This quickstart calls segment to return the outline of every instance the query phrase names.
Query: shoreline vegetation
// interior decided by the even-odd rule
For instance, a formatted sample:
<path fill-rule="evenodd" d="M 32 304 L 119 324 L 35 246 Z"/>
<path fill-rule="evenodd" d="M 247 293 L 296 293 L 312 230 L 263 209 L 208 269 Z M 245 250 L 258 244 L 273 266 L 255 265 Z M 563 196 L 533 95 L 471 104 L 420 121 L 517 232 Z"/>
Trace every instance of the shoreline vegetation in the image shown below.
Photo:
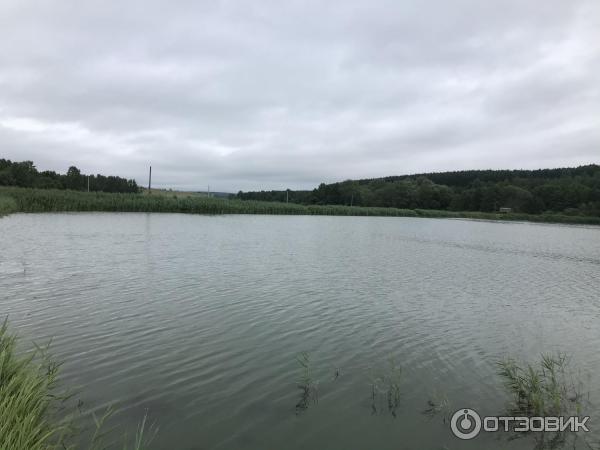
<path fill-rule="evenodd" d="M 140 450 L 147 448 L 157 430 L 154 426 L 148 426 L 145 416 L 139 424 L 135 434 L 128 439 L 127 434 L 121 438 L 113 436 L 114 428 L 107 429 L 105 425 L 108 420 L 115 412 L 110 408 L 99 418 L 92 414 L 96 426 L 91 430 L 83 429 L 75 425 L 75 420 L 81 412 L 78 406 L 72 405 L 74 393 L 62 387 L 60 381 L 60 365 L 48 353 L 48 346 L 42 347 L 35 345 L 33 350 L 24 352 L 17 350 L 20 346 L 18 337 L 8 331 L 8 323 L 6 318 L 0 325 L 0 448 L 14 450 L 45 450 L 74 449 L 102 450 L 114 445 L 125 450 Z"/>
<path fill-rule="evenodd" d="M 0 216 L 15 213 L 72 212 L 152 212 L 218 215 L 226 214 L 308 215 L 404 217 L 445 218 L 508 221 L 522 221 L 552 223 L 600 225 L 600 217 L 548 213 L 532 214 L 511 212 L 507 213 L 436 210 L 432 209 L 405 209 L 389 207 L 375 207 L 332 205 L 307 205 L 292 203 L 217 198 L 193 193 L 186 194 L 167 191 L 154 191 L 150 194 L 146 191 L 139 193 L 116 193 L 11 187 L 0 187 Z"/>
<path fill-rule="evenodd" d="M 15 162 L 0 158 L 0 216 L 14 212 L 84 212 L 88 211 L 125 212 L 157 212 L 207 214 L 261 214 L 417 217 L 539 222 L 600 225 L 600 165 L 592 164 L 571 168 L 528 170 L 472 170 L 393 176 L 372 179 L 350 180 L 328 184 L 322 183 L 316 189 L 304 191 L 295 190 L 240 192 L 236 194 L 201 192 L 183 192 L 161 189 L 147 190 L 137 185 L 135 180 L 112 175 L 85 174 L 72 165 L 64 175 L 53 171 L 39 171 L 32 161 Z"/>

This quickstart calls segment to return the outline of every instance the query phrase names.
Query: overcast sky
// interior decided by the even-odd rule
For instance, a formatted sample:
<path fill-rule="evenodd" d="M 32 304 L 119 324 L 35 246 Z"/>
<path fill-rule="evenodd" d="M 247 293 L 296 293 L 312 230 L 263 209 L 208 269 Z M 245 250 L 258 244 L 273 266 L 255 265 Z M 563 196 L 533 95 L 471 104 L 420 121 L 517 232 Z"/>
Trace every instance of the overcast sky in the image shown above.
<path fill-rule="evenodd" d="M 1 0 L 0 5 L 0 158 L 34 161 L 39 169 L 65 172 L 72 163 L 85 172 L 121 175 L 145 184 L 150 162 L 156 186 L 227 191 L 258 189 L 313 188 L 322 182 L 420 172 L 478 168 L 535 168 L 600 163 L 600 2 L 563 0 L 383 1 L 378 0 L 300 1 L 161 1 L 147 0 L 55 1 Z"/>

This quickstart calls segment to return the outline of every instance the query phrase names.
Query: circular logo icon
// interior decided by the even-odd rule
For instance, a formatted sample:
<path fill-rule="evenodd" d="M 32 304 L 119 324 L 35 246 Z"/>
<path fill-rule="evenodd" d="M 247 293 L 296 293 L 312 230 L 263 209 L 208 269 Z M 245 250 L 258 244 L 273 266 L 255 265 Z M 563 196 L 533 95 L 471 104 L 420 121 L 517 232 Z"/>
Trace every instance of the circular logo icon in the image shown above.
<path fill-rule="evenodd" d="M 479 433 L 481 429 L 481 419 L 478 413 L 472 409 L 465 408 L 456 411 L 451 418 L 451 429 L 454 435 L 460 439 L 467 440 L 475 438 Z"/>

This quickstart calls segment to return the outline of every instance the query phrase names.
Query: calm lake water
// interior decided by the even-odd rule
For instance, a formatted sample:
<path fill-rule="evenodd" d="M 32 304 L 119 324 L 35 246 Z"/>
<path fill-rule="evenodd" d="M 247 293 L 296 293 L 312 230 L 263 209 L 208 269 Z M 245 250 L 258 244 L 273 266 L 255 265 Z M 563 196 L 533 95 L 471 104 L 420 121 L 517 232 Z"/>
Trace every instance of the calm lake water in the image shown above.
<path fill-rule="evenodd" d="M 583 375 L 593 403 L 600 401 L 600 228 L 590 227 L 409 218 L 276 216 L 221 216 L 87 213 L 83 214 L 17 214 L 0 219 L 0 309 L 25 342 L 53 340 L 53 354 L 64 362 L 62 376 L 68 386 L 79 387 L 84 410 L 100 412 L 111 402 L 119 409 L 117 424 L 131 432 L 145 413 L 160 427 L 152 449 L 352 449 L 533 448 L 529 438 L 508 442 L 505 435 L 483 434 L 472 441 L 457 440 L 441 417 L 423 415 L 429 400 L 447 397 L 453 410 L 470 406 L 483 414 L 503 414 L 508 399 L 497 376 L 495 362 L 506 355 L 533 361 L 542 352 L 567 351 Z M 394 418 L 378 395 L 373 412 L 371 379 L 387 372 L 391 358 L 402 369 L 400 405 Z M 314 379 L 318 381 L 318 402 L 296 415 L 299 392 L 296 383 L 302 375 L 296 356 L 303 351 L 309 352 Z M 600 413 L 592 406 L 589 428 L 600 430 Z"/>

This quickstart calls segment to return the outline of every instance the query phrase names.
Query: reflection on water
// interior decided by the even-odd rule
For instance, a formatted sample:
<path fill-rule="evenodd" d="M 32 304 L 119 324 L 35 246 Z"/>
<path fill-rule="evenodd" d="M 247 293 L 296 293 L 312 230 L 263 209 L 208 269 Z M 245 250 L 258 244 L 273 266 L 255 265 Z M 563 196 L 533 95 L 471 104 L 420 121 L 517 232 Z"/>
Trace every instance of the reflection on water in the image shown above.
<path fill-rule="evenodd" d="M 98 412 L 116 400 L 122 422 L 133 428 L 146 411 L 161 426 L 153 448 L 218 449 L 506 448 L 507 442 L 498 436 L 481 435 L 474 441 L 459 441 L 450 434 L 445 409 L 471 407 L 490 416 L 506 409 L 508 398 L 497 375 L 497 359 L 507 356 L 535 361 L 541 352 L 565 351 L 588 377 L 591 402 L 599 398 L 599 354 L 600 228 L 590 227 L 405 218 L 257 216 L 212 217 L 164 214 L 31 214 L 0 218 L 0 305 L 22 337 L 42 341 L 53 337 L 54 354 L 64 361 L 63 374 L 70 386 L 83 386 L 82 398 L 86 406 Z M 305 351 L 310 355 L 310 379 L 319 399 L 296 415 L 302 376 L 296 356 Z M 532 448 L 533 441 L 527 438 L 509 442 L 510 448 Z"/>

